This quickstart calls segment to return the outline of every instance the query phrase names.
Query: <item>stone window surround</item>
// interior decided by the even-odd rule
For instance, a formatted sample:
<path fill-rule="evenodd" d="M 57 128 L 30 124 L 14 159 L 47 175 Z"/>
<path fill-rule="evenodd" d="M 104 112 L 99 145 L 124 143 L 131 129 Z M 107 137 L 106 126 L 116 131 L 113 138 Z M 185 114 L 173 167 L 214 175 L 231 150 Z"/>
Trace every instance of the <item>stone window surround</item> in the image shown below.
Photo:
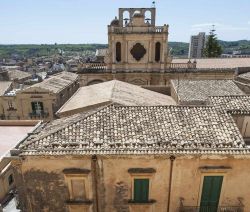
<path fill-rule="evenodd" d="M 128 204 L 144 205 L 153 204 L 157 201 L 153 199 L 152 200 L 151 193 L 152 195 L 151 189 L 152 191 L 152 180 L 156 172 L 157 171 L 153 168 L 129 168 L 128 171 L 131 177 L 131 189 L 130 200 L 128 200 Z M 149 192 L 148 202 L 144 203 L 142 203 L 134 202 L 134 180 L 136 179 L 149 179 Z"/>
<path fill-rule="evenodd" d="M 67 185 L 70 196 L 70 199 L 65 202 L 69 205 L 77 205 L 81 204 L 88 205 L 92 204 L 92 200 L 90 200 L 90 185 L 88 177 L 89 177 L 90 170 L 86 169 L 78 169 L 75 168 L 71 169 L 65 169 L 63 170 L 65 181 Z M 78 201 L 80 200 L 74 200 L 72 188 L 71 181 L 74 180 L 79 180 L 79 179 L 84 181 L 85 187 L 85 193 L 86 199 L 84 200 Z"/>
<path fill-rule="evenodd" d="M 221 190 L 219 204 L 220 206 L 223 199 L 224 193 L 224 187 L 223 185 L 226 180 L 226 177 L 227 173 L 233 168 L 226 166 L 201 166 L 200 168 L 199 166 L 200 175 L 201 173 L 200 180 L 199 192 L 198 201 L 198 205 L 200 205 L 202 192 L 204 179 L 205 176 L 223 176 L 223 180 Z"/>

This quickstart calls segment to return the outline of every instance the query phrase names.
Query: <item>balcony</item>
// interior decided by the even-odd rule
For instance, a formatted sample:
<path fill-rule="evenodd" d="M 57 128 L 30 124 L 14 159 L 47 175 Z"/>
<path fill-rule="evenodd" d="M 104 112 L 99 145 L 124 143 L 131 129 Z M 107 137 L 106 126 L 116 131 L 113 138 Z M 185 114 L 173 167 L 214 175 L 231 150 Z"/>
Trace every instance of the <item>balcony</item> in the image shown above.
<path fill-rule="evenodd" d="M 80 70 L 89 70 L 87 71 L 91 70 L 95 71 L 95 70 L 99 71 L 97 70 L 106 70 L 107 68 L 106 64 L 104 63 L 83 63 L 82 65 L 81 63 Z"/>
<path fill-rule="evenodd" d="M 189 62 L 187 63 L 171 63 L 167 64 L 167 69 L 194 69 L 196 68 L 196 64 L 194 61 L 193 63 Z"/>
<path fill-rule="evenodd" d="M 184 206 L 179 208 L 179 212 L 244 212 L 244 207 L 242 206 L 221 206 L 217 207 L 211 206 L 200 206 L 202 207 L 196 206 Z"/>
<path fill-rule="evenodd" d="M 163 33 L 167 33 L 168 31 L 168 27 L 166 26 L 157 26 L 135 27 L 127 26 L 129 27 L 110 27 L 109 29 L 109 33 L 122 34 L 131 34 L 136 33 L 145 34 L 150 33 L 154 34 Z"/>
<path fill-rule="evenodd" d="M 242 203 L 240 198 L 238 198 L 239 204 L 238 206 L 217 206 L 219 207 L 213 206 L 184 206 L 183 203 L 184 199 L 182 197 L 180 200 L 180 206 L 178 211 L 181 212 L 244 212 L 244 205 Z"/>
<path fill-rule="evenodd" d="M 46 112 L 43 111 L 39 113 L 33 112 L 29 113 L 29 117 L 32 119 L 43 119 L 48 117 L 50 115 L 48 114 L 50 113 Z"/>

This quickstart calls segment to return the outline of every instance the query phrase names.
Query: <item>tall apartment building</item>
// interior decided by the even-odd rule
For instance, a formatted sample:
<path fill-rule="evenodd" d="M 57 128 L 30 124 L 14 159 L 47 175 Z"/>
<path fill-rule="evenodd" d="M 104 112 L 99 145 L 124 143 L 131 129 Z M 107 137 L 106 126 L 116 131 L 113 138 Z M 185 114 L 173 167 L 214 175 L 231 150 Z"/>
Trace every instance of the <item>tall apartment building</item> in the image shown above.
<path fill-rule="evenodd" d="M 206 37 L 205 32 L 201 32 L 197 35 L 195 35 L 191 36 L 191 38 L 189 48 L 189 58 L 202 58 L 203 54 L 203 50 L 205 47 L 205 43 Z"/>

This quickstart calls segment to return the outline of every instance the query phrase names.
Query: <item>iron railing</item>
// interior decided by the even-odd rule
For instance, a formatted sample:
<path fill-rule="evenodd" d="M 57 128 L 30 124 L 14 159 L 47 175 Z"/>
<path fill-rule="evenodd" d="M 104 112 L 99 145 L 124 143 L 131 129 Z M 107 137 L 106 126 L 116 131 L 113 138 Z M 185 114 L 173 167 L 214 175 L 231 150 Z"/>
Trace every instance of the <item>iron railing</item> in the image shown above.
<path fill-rule="evenodd" d="M 43 111 L 40 113 L 33 112 L 29 113 L 29 117 L 32 119 L 37 119 L 46 118 L 50 115 L 49 114 L 48 112 L 43 112 Z"/>
<path fill-rule="evenodd" d="M 244 207 L 242 206 L 217 206 L 219 207 L 213 206 L 183 206 L 179 208 L 179 212 L 244 212 Z"/>

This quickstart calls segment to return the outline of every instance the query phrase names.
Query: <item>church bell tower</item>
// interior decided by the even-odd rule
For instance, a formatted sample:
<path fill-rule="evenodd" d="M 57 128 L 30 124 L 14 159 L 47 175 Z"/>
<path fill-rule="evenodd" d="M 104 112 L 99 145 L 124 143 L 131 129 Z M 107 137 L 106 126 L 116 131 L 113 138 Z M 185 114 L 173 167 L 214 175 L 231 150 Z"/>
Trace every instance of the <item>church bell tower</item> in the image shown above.
<path fill-rule="evenodd" d="M 170 58 L 168 54 L 168 25 L 160 26 L 155 26 L 156 18 L 156 8 L 119 8 L 119 17 L 114 19 L 108 27 L 108 54 L 105 59 L 105 61 L 109 70 L 126 71 L 157 71 L 166 69 L 166 64 L 170 62 Z"/>

